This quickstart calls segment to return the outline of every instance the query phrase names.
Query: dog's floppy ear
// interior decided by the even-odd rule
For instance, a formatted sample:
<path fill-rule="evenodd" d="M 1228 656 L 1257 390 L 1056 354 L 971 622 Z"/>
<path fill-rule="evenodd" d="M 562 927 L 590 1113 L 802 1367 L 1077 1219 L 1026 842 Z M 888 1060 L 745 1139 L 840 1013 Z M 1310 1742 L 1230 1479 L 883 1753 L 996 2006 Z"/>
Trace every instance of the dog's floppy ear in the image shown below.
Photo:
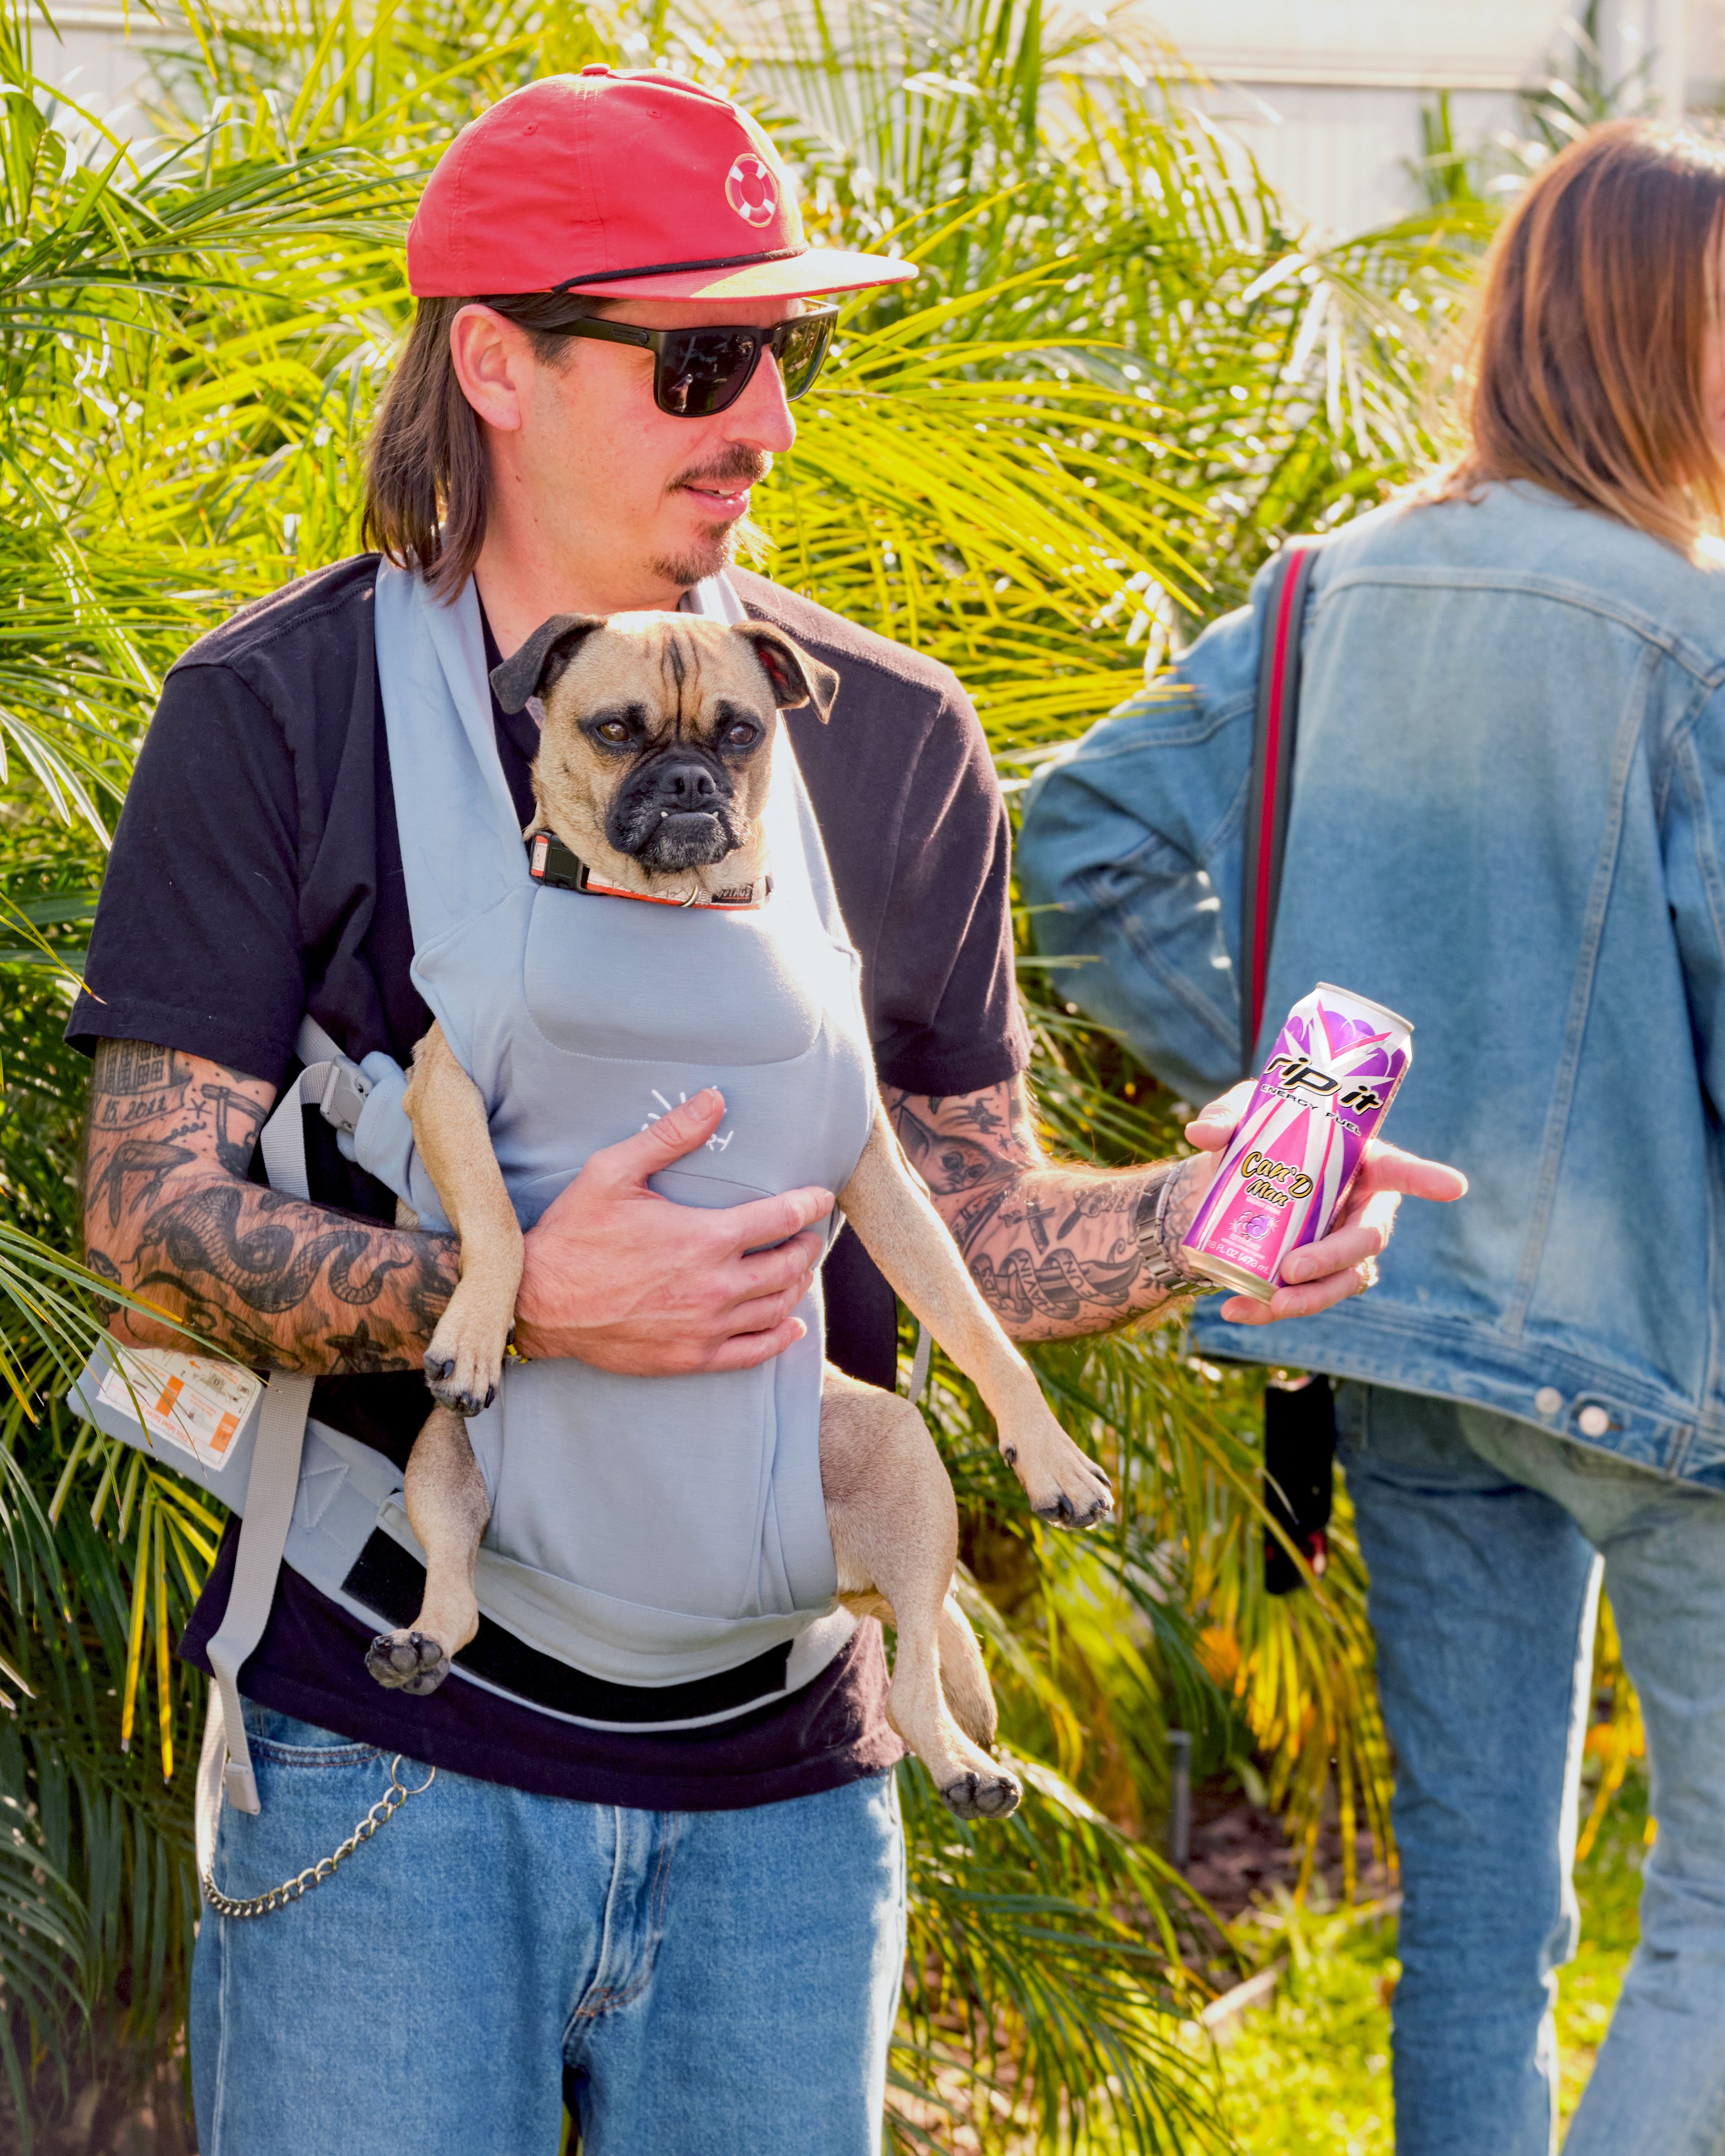
<path fill-rule="evenodd" d="M 748 642 L 771 685 L 778 709 L 792 709 L 811 704 L 821 722 L 826 723 L 840 685 L 839 674 L 802 650 L 786 634 L 768 624 L 752 621 L 733 625 L 734 633 Z"/>
<path fill-rule="evenodd" d="M 506 714 L 521 711 L 533 696 L 551 687 L 565 670 L 587 636 L 604 626 L 603 618 L 573 614 L 554 615 L 541 625 L 511 657 L 490 672 L 490 685 L 500 705 Z"/>

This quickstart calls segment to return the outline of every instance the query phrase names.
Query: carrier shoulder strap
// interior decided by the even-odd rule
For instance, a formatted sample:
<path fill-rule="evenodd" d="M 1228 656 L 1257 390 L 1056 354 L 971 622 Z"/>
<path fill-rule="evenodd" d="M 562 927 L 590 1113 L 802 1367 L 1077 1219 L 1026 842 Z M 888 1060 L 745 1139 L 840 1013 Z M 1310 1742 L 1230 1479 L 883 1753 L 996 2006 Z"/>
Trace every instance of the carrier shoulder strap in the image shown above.
<path fill-rule="evenodd" d="M 222 1787 L 235 1809 L 255 1815 L 260 1807 L 241 1710 L 238 1676 L 258 1645 L 269 1620 L 295 1506 L 314 1378 L 279 1372 L 270 1377 L 263 1399 L 228 1602 L 223 1620 L 207 1650 L 220 1700 L 222 1731 L 227 1754 Z M 351 1129 L 371 1083 L 345 1056 L 315 1019 L 303 1019 L 295 1049 L 306 1067 L 279 1101 L 259 1139 L 270 1187 L 305 1200 L 310 1197 L 302 1110 L 314 1106 L 331 1122 Z"/>
<path fill-rule="evenodd" d="M 1264 595 L 1264 626 L 1259 649 L 1252 757 L 1243 870 L 1240 948 L 1241 1065 L 1244 1076 L 1255 1075 L 1291 794 L 1301 665 L 1301 631 L 1307 591 L 1321 541 L 1304 540 L 1286 543 L 1272 566 Z"/>

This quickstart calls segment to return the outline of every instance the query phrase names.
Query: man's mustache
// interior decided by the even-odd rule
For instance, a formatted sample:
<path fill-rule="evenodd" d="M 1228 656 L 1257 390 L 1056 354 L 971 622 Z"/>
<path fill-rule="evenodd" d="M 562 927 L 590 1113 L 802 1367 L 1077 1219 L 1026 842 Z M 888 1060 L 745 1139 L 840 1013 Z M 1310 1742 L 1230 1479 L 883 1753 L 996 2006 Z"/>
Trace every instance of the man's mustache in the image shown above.
<path fill-rule="evenodd" d="M 680 473 L 670 484 L 669 491 L 696 488 L 717 491 L 730 490 L 740 484 L 752 485 L 767 478 L 773 463 L 770 454 L 739 449 L 711 464 Z"/>

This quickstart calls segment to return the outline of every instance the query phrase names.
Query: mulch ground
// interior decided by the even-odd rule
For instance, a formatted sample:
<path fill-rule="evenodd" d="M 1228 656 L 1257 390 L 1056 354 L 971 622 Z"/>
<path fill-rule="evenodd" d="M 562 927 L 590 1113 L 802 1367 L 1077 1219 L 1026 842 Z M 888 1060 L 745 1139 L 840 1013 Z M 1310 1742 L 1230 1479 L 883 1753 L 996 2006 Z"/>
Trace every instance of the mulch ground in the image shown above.
<path fill-rule="evenodd" d="M 1252 1804 L 1235 1785 L 1215 1784 L 1194 1789 L 1191 1859 L 1184 1875 L 1224 1920 L 1231 1922 L 1258 1903 L 1273 1903 L 1278 1887 L 1291 1893 L 1300 1875 L 1301 1851 L 1290 1843 L 1279 1819 L 1266 1808 Z M 1319 1831 L 1314 1881 L 1322 1882 L 1322 1899 L 1338 1905 L 1347 1898 L 1343 1836 L 1333 1820 L 1327 1820 Z M 1356 1838 L 1357 1900 L 1378 1899 L 1389 1891 L 1392 1881 L 1374 1858 L 1369 1837 L 1362 1832 Z"/>
<path fill-rule="evenodd" d="M 57 2087 L 44 2087 L 33 2117 L 31 2156 L 197 2156 L 186 2091 L 183 2049 L 140 2086 L 135 2057 L 100 2040 L 86 2049 L 64 2097 Z M 8 2105 L 0 2106 L 0 2156 L 23 2156 L 23 2144 Z"/>

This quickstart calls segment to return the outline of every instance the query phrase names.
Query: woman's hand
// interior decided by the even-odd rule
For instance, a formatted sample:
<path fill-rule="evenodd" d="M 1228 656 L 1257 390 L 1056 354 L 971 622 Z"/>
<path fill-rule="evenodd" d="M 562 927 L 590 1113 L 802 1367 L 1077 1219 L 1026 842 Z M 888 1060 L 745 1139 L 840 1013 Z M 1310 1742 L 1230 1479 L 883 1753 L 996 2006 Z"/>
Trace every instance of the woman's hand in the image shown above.
<path fill-rule="evenodd" d="M 1389 1240 L 1401 1197 L 1406 1195 L 1450 1203 L 1466 1194 L 1467 1178 L 1455 1168 L 1414 1156 L 1390 1145 L 1372 1140 L 1342 1209 L 1327 1235 L 1291 1253 L 1282 1268 L 1284 1282 L 1267 1305 L 1245 1295 L 1230 1295 L 1221 1305 L 1220 1316 L 1233 1323 L 1261 1326 L 1326 1310 L 1376 1283 L 1376 1262 Z M 1207 1106 L 1185 1128 L 1185 1135 L 1201 1156 L 1193 1165 L 1197 1203 L 1207 1193 L 1223 1152 L 1249 1103 L 1254 1086 L 1245 1081 Z"/>

